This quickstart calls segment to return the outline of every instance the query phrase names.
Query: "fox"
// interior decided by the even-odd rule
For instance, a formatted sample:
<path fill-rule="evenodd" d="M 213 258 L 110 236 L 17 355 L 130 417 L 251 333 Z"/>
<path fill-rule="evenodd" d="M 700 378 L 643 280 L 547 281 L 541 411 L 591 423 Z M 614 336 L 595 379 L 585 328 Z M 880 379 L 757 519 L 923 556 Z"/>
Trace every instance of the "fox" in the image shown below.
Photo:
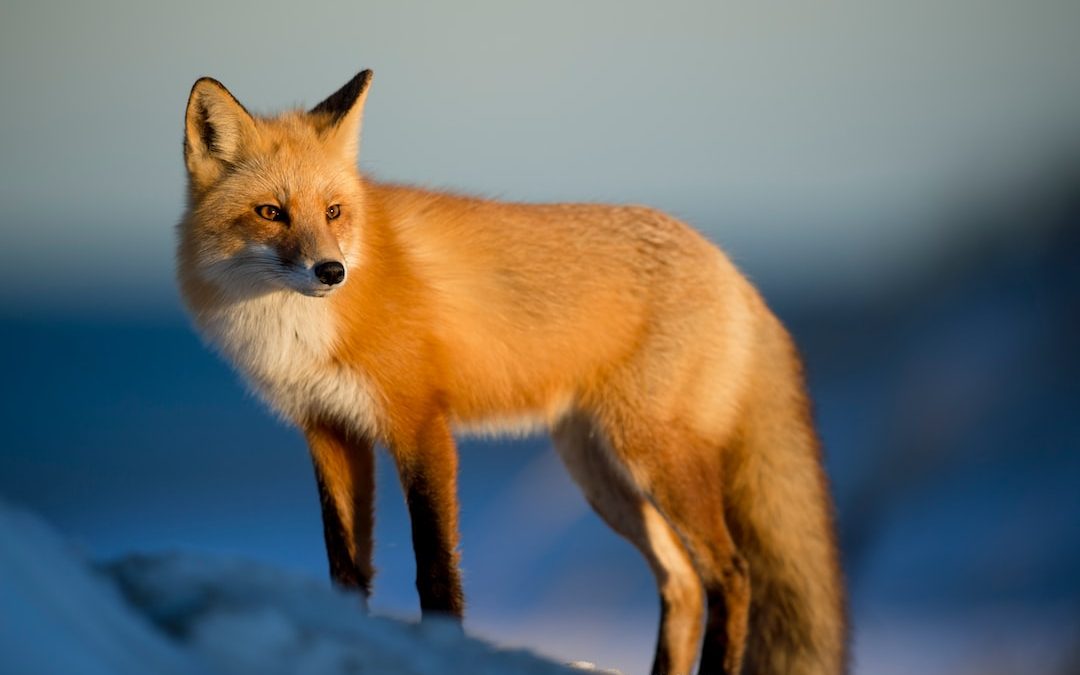
<path fill-rule="evenodd" d="M 442 616 L 461 623 L 464 605 L 459 559 L 456 435 L 472 432 L 547 433 L 570 475 L 600 518 L 641 552 L 656 579 L 661 614 L 651 673 L 661 675 L 761 673 L 791 675 L 831 675 L 847 669 L 847 622 L 832 503 L 801 364 L 792 339 L 756 289 L 719 248 L 687 224 L 650 207 L 576 203 L 514 203 L 378 182 L 358 169 L 361 125 L 373 71 L 365 69 L 312 109 L 253 115 L 219 81 L 204 76 L 193 84 L 185 111 L 183 152 L 187 174 L 187 206 L 178 227 L 177 276 L 182 298 L 197 332 L 235 368 L 252 391 L 305 436 L 314 467 L 331 581 L 368 598 L 373 580 L 374 450 L 383 446 L 395 464 L 409 513 L 422 620 Z"/>

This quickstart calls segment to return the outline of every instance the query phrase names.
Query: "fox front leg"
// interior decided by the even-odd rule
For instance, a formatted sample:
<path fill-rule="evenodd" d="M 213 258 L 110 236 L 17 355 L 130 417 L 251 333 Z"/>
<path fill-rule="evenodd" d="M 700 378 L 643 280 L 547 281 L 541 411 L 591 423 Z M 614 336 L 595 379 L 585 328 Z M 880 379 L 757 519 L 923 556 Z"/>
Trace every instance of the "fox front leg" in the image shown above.
<path fill-rule="evenodd" d="M 423 617 L 449 616 L 460 620 L 463 616 L 464 602 L 459 569 L 458 541 L 457 458 L 456 447 L 445 417 L 440 415 L 426 422 L 406 439 L 392 440 L 390 450 L 394 457 L 410 514 L 413 544 L 416 562 L 416 585 Z"/>
<path fill-rule="evenodd" d="M 374 571 L 372 561 L 372 542 L 374 495 L 374 467 L 373 444 L 369 439 L 347 434 L 332 426 L 323 424 L 311 424 L 304 430 L 314 464 L 321 506 L 325 540 L 331 579 L 338 587 L 359 589 L 365 597 L 369 595 Z"/>

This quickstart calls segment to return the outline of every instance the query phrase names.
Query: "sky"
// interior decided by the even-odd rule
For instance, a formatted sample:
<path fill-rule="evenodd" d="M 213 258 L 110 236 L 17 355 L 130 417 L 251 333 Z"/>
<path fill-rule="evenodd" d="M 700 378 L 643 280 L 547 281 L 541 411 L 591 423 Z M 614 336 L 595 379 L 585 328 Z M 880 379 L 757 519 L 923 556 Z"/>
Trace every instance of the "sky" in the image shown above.
<path fill-rule="evenodd" d="M 1061 156 L 1077 150 L 1080 127 L 1080 50 L 1074 45 L 1080 10 L 1076 2 L 822 2 L 799 6 L 747 2 L 431 3 L 379 1 L 343 4 L 261 2 L 99 3 L 5 0 L 0 21 L 0 308 L 40 312 L 175 310 L 172 233 L 183 208 L 182 117 L 188 90 L 200 75 L 216 76 L 249 108 L 263 113 L 319 101 L 364 67 L 376 72 L 367 112 L 360 165 L 374 177 L 515 200 L 636 202 L 657 206 L 687 220 L 724 246 L 751 276 L 769 288 L 836 297 L 895 284 L 931 265 L 970 234 L 940 224 L 971 201 L 1022 190 Z"/>

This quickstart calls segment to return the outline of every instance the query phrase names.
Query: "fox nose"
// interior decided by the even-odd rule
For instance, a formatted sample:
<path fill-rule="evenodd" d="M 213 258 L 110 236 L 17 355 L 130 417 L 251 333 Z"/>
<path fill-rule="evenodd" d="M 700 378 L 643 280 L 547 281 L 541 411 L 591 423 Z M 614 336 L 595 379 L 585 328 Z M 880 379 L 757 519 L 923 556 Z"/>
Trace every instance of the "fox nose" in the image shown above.
<path fill-rule="evenodd" d="M 327 285 L 335 285 L 340 283 L 344 280 L 345 274 L 345 268 L 342 263 L 335 261 L 324 261 L 315 265 L 314 272 L 319 281 Z"/>

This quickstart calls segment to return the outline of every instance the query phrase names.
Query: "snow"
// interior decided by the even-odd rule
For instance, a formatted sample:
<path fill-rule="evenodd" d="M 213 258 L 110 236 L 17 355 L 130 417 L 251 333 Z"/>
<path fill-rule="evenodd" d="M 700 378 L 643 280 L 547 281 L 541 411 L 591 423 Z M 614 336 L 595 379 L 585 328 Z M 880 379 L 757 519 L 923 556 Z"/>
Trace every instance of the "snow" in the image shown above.
<path fill-rule="evenodd" d="M 24 512 L 14 510 L 0 503 L 0 663 L 6 673 L 73 673 L 121 675 L 147 673 L 199 673 L 199 663 L 194 657 L 169 641 L 128 607 L 117 590 L 91 568 L 53 532 L 38 519 Z"/>
<path fill-rule="evenodd" d="M 8 672 L 116 674 L 261 673 L 269 675 L 301 672 L 314 675 L 340 673 L 555 675 L 575 672 L 522 650 L 505 650 L 465 635 L 457 624 L 446 620 L 414 623 L 366 615 L 360 597 L 318 582 L 248 561 L 179 553 L 133 556 L 103 565 L 91 565 L 37 517 L 0 502 L 0 670 Z M 591 664 L 574 664 L 575 668 L 591 669 Z"/>

